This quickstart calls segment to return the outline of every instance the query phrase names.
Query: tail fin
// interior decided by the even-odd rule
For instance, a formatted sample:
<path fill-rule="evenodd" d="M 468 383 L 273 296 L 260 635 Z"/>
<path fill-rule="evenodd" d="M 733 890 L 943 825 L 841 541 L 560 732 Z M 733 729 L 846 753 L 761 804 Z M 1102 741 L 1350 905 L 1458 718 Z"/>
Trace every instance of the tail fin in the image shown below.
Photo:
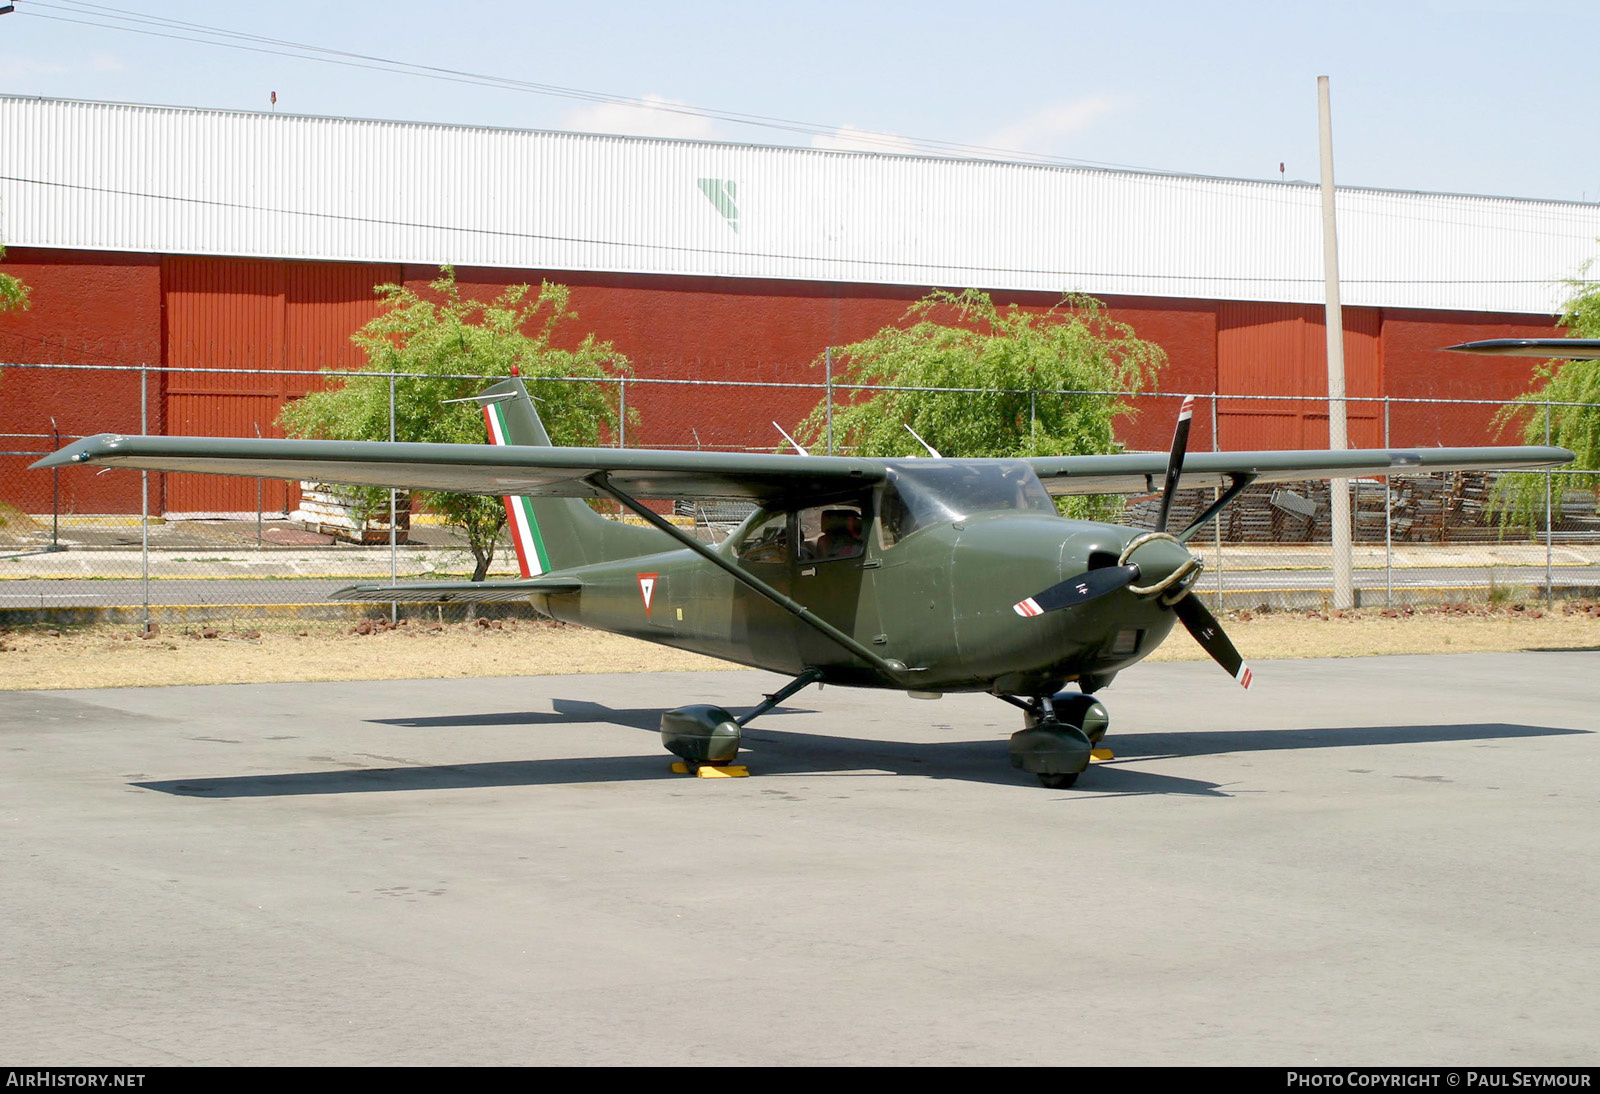
<path fill-rule="evenodd" d="M 582 499 L 570 498 L 507 496 L 503 499 L 522 576 L 528 578 L 581 565 L 649 554 L 672 547 L 670 540 L 654 529 L 611 520 L 595 512 Z M 551 440 L 520 377 L 512 376 L 487 388 L 477 396 L 481 402 L 491 444 L 551 447 Z"/>

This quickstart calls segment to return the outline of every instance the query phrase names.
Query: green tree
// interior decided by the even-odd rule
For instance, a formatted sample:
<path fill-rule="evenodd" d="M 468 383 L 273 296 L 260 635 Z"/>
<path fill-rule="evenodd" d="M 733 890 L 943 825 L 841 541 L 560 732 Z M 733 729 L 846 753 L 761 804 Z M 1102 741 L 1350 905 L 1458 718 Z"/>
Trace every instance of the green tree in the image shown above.
<path fill-rule="evenodd" d="M 1118 416 L 1133 413 L 1124 398 L 1152 386 L 1167 357 L 1158 345 L 1138 338 L 1131 326 L 1111 318 L 1097 299 L 1070 294 L 1046 314 L 1032 313 L 1014 305 L 1001 309 L 981 290 L 958 292 L 936 291 L 909 307 L 905 325 L 886 327 L 867 338 L 834 351 L 836 383 L 897 388 L 955 388 L 976 390 L 954 392 L 879 390 L 858 401 L 834 404 L 833 427 L 836 447 L 879 458 L 924 455 L 924 449 L 903 427 L 908 425 L 943 454 L 965 458 L 1107 453 L 1121 450 L 1112 430 Z M 1066 515 L 1104 519 L 1120 511 L 1120 498 L 1097 496 L 1062 499 Z M 801 436 L 814 445 L 825 437 L 827 409 L 821 401 L 800 426 Z"/>
<path fill-rule="evenodd" d="M 1558 507 L 1562 492 L 1567 486 L 1594 489 L 1600 486 L 1600 360 L 1547 362 L 1534 369 L 1532 388 L 1502 409 L 1495 420 L 1502 433 L 1510 430 L 1528 444 L 1552 444 L 1573 450 L 1577 458 L 1571 466 L 1586 473 L 1553 477 L 1553 500 Z M 1545 517 L 1546 476 L 1541 473 L 1516 473 L 1499 476 L 1491 500 L 1492 510 L 1503 528 L 1542 529 Z M 1572 291 L 1557 321 L 1576 337 L 1600 339 L 1600 283 L 1582 278 L 1589 268 L 1586 263 L 1578 277 L 1567 282 Z M 1546 403 L 1549 422 L 1548 441 L 1546 431 Z"/>
<path fill-rule="evenodd" d="M 12 275 L 0 272 L 0 312 L 25 309 L 29 306 L 28 295 L 28 287 L 19 279 Z M 3 260 L 5 253 L 4 247 L 0 245 L 0 260 Z"/>
<path fill-rule="evenodd" d="M 414 442 L 485 443 L 485 426 L 478 403 L 449 403 L 473 394 L 485 386 L 479 377 L 505 377 L 515 365 L 542 406 L 541 415 L 555 444 L 591 446 L 600 442 L 603 425 L 617 421 L 615 384 L 553 381 L 539 377 L 586 377 L 598 380 L 632 374 L 627 359 L 589 333 L 570 351 L 551 345 L 557 326 L 578 316 L 568 309 L 569 289 L 545 282 L 531 298 L 528 284 L 508 288 L 490 304 L 462 298 L 453 269 L 446 265 L 425 294 L 394 283 L 377 287 L 385 309 L 351 338 L 364 351 L 368 362 L 355 373 L 412 373 L 395 381 L 395 439 Z M 338 380 L 335 386 L 287 404 L 279 421 L 291 436 L 359 440 L 388 440 L 390 433 L 389 384 L 381 378 Z M 473 580 L 482 580 L 492 563 L 506 516 L 499 498 L 436 492 L 418 492 L 415 500 L 464 533 L 476 562 Z M 388 491 L 362 487 L 352 491 L 370 513 L 387 512 Z"/>

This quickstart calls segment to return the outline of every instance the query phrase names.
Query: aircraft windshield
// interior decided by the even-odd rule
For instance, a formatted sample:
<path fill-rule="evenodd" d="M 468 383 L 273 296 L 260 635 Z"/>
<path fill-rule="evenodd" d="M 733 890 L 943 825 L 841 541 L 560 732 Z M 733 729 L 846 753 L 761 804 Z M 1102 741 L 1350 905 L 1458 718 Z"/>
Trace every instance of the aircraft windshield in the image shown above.
<path fill-rule="evenodd" d="M 1019 460 L 999 460 L 985 463 L 920 460 L 893 463 L 883 495 L 881 518 L 884 543 L 892 544 L 925 526 L 968 517 L 978 513 L 1002 510 L 1022 510 L 1055 513 L 1055 505 L 1029 464 Z"/>

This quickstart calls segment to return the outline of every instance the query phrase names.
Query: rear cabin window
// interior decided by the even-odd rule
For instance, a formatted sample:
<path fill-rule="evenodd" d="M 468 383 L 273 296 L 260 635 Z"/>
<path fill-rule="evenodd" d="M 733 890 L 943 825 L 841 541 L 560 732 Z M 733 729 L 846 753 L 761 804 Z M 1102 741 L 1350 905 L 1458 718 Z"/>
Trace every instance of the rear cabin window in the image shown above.
<path fill-rule="evenodd" d="M 782 563 L 794 558 L 801 562 L 818 562 L 859 557 L 865 549 L 865 533 L 871 514 L 867 498 L 861 498 L 802 509 L 797 512 L 785 510 L 767 510 L 756 513 L 733 537 L 733 553 L 739 561 L 749 563 Z"/>
<path fill-rule="evenodd" d="M 802 510 L 798 515 L 800 561 L 828 561 L 858 557 L 864 551 L 865 533 L 865 506 L 858 503 L 839 503 Z"/>

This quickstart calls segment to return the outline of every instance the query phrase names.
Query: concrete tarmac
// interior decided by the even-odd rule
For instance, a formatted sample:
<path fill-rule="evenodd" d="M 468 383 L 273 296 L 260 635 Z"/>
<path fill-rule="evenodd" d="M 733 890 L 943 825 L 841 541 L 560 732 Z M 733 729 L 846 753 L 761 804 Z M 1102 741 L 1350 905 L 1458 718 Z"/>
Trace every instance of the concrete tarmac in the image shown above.
<path fill-rule="evenodd" d="M 1008 766 L 1005 741 L 1021 716 L 989 696 L 916 701 L 895 693 L 808 689 L 750 727 L 747 780 L 673 776 L 654 730 L 660 708 L 709 701 L 744 710 L 779 681 L 763 673 L 730 672 L 0 693 L 0 1056 L 13 1064 L 586 1064 L 889 1063 L 1594 1064 L 1599 1021 L 1600 653 L 1568 651 L 1260 663 L 1249 694 L 1209 663 L 1138 666 L 1105 692 L 1118 759 L 1092 768 L 1072 791 L 1050 791 Z"/>

